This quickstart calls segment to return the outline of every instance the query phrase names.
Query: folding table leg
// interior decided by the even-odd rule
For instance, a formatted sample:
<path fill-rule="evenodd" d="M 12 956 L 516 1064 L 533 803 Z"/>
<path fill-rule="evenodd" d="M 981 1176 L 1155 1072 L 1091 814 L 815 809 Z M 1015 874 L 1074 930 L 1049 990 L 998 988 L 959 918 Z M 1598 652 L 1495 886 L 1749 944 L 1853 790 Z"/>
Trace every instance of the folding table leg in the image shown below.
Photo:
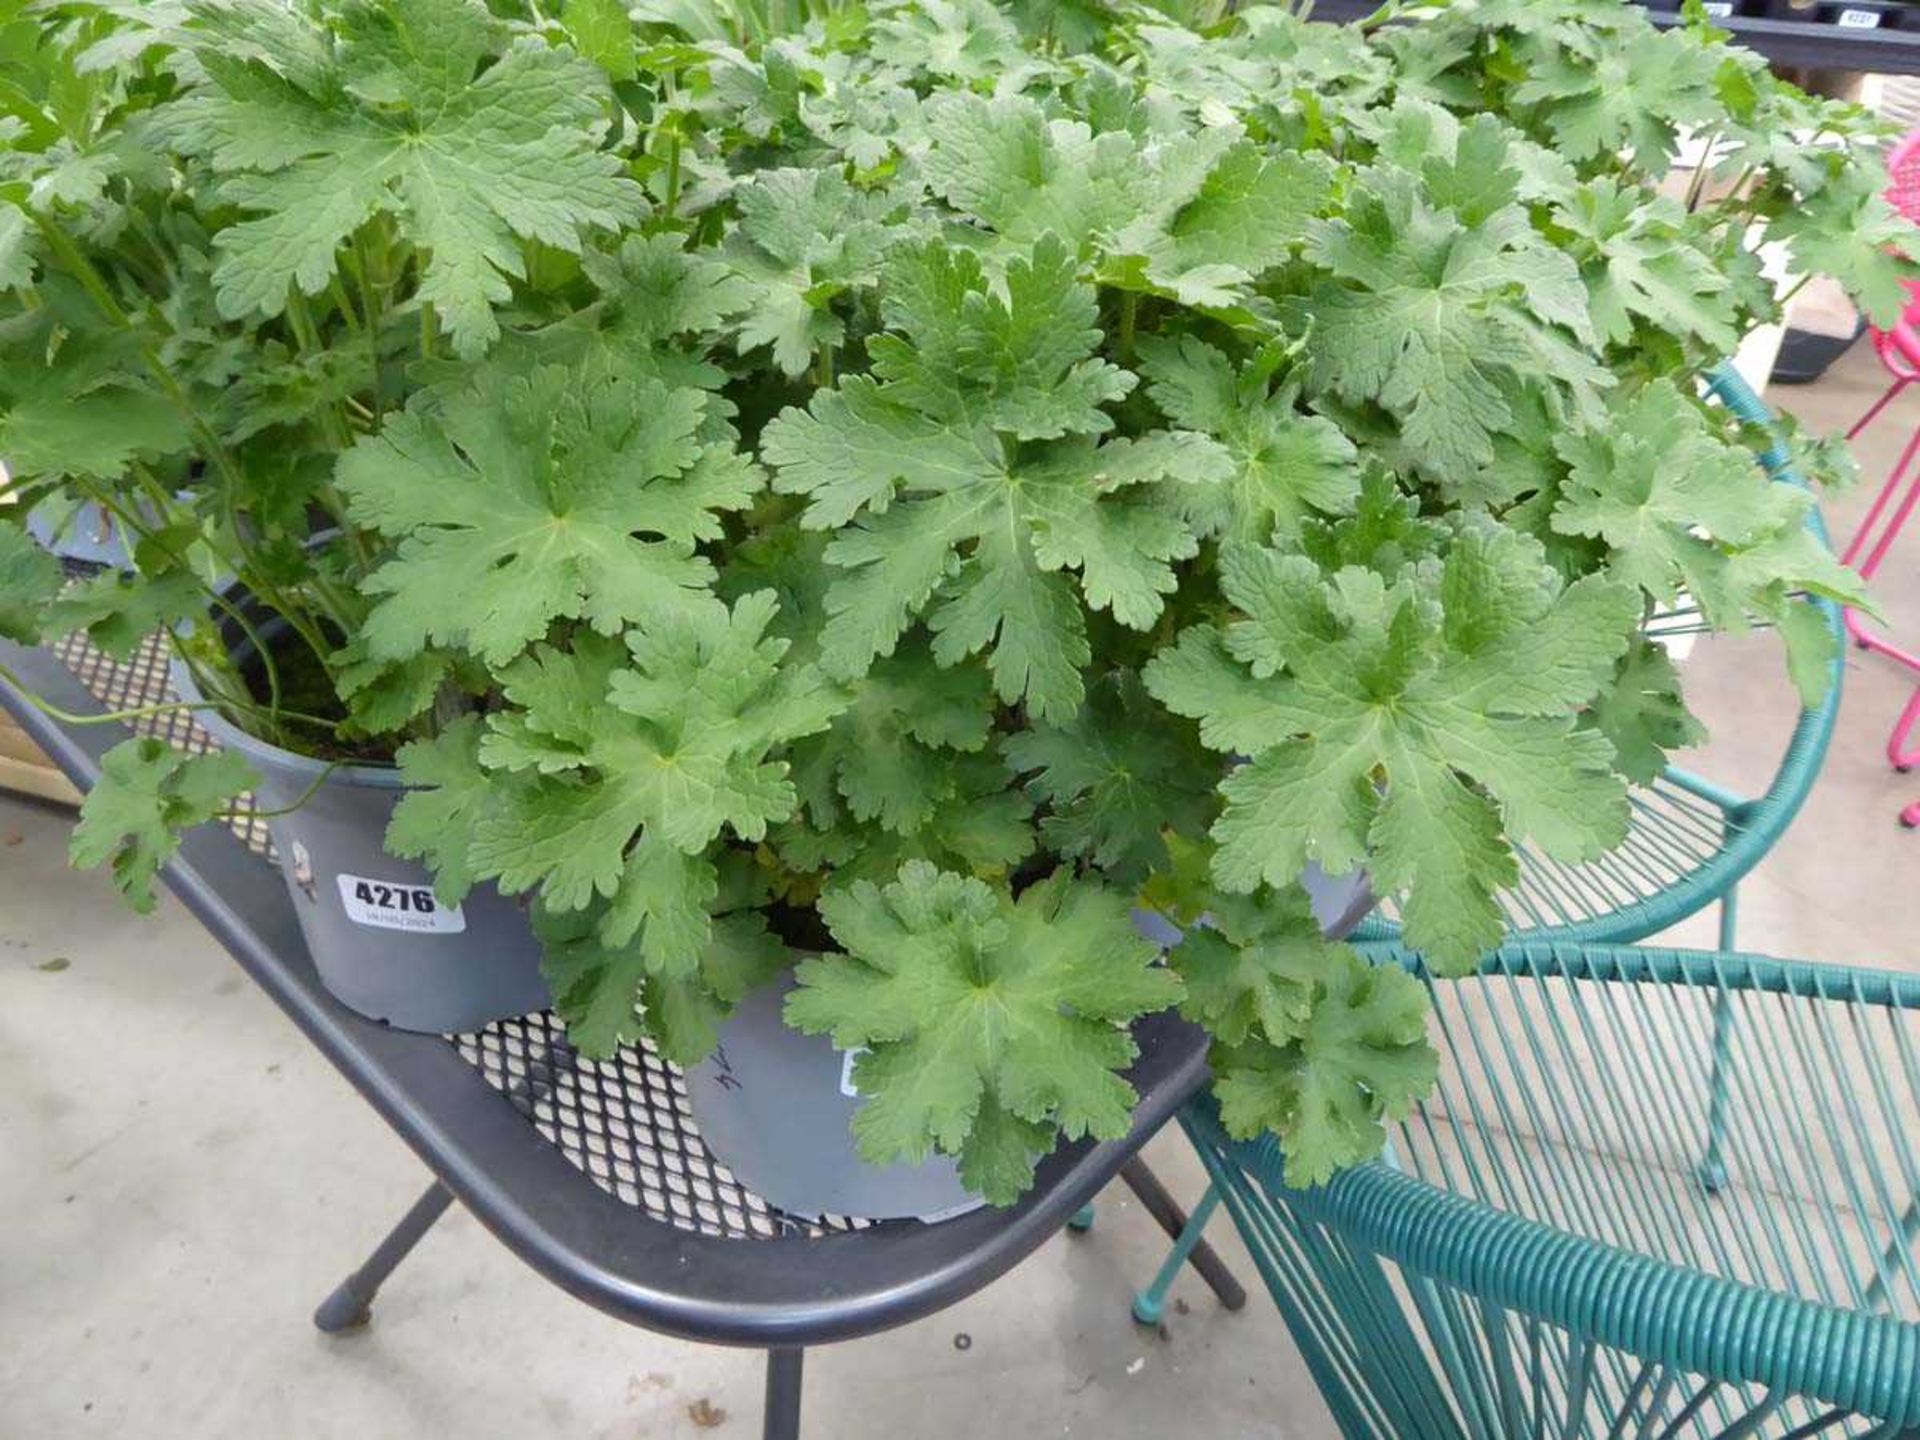
<path fill-rule="evenodd" d="M 803 1348 L 770 1348 L 767 1359 L 763 1436 L 765 1440 L 799 1440 L 802 1385 Z"/>
<path fill-rule="evenodd" d="M 1119 1175 L 1172 1241 L 1181 1242 L 1189 1218 L 1145 1163 L 1136 1155 L 1123 1164 Z M 1189 1238 L 1192 1242 L 1186 1258 L 1206 1282 L 1224 1307 L 1230 1310 L 1238 1310 L 1246 1304 L 1246 1292 L 1205 1239 Z"/>
<path fill-rule="evenodd" d="M 363 1325 L 370 1319 L 370 1307 L 379 1287 L 453 1202 L 452 1193 L 436 1180 L 374 1251 L 371 1257 L 342 1283 L 320 1304 L 313 1316 L 315 1326 L 325 1333 L 336 1333 Z"/>

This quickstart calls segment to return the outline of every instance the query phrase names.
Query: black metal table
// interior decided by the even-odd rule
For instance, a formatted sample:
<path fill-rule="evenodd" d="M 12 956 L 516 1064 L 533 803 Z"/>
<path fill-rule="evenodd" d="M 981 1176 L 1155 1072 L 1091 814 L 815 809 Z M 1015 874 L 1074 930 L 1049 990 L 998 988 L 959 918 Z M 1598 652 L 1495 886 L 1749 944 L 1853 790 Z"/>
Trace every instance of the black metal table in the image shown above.
<path fill-rule="evenodd" d="M 166 873 L 167 885 L 421 1159 L 436 1178 L 371 1257 L 319 1305 L 314 1323 L 331 1332 L 365 1323 L 376 1288 L 456 1199 L 514 1253 L 568 1293 L 623 1321 L 684 1338 L 768 1350 L 766 1436 L 797 1437 L 803 1348 L 863 1335 L 921 1318 L 985 1286 L 1050 1237 L 1118 1174 L 1171 1236 L 1186 1220 L 1137 1151 L 1206 1080 L 1204 1033 L 1169 1014 L 1136 1025 L 1141 1054 L 1129 1077 L 1141 1095 L 1130 1135 L 1116 1142 L 1064 1146 L 1041 1165 L 1037 1185 L 1019 1204 L 931 1225 L 788 1216 L 747 1190 L 708 1151 L 690 1120 L 679 1072 L 643 1047 L 601 1064 L 575 1056 L 551 1015 L 532 1015 L 448 1038 L 404 1032 L 364 1019 L 332 999 L 319 982 L 258 821 L 194 831 Z M 72 642 L 56 654 L 0 642 L 0 659 L 55 707 L 75 715 L 133 708 L 164 698 L 164 666 L 156 645 L 122 665 Z M 100 755 L 128 733 L 118 724 L 63 727 L 0 682 L 2 704 L 83 791 L 98 777 Z M 1193 1261 L 1225 1305 L 1238 1309 L 1245 1293 L 1204 1246 Z M 177 711 L 136 723 L 190 749 L 210 743 Z"/>

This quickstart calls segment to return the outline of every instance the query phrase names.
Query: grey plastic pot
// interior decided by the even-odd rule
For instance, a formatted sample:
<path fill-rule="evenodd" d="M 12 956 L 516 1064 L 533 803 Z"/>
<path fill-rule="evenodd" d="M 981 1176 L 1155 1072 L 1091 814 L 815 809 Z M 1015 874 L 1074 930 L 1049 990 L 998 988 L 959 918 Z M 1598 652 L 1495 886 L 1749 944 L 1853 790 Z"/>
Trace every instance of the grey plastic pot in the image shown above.
<path fill-rule="evenodd" d="M 117 519 L 92 502 L 75 503 L 49 499 L 29 511 L 25 529 L 48 552 L 63 560 L 74 560 L 111 569 L 132 570 L 134 565 L 125 529 Z M 133 505 L 152 524 L 158 525 L 158 510 L 152 503 L 136 500 Z M 4 464 L 0 462 L 0 491 L 4 490 L 7 477 Z"/>
<path fill-rule="evenodd" d="M 983 1204 L 961 1184 L 955 1161 L 938 1155 L 919 1165 L 874 1166 L 859 1158 L 849 1125 L 861 1101 L 852 1081 L 852 1052 L 839 1051 L 826 1036 L 805 1035 L 786 1027 L 780 1011 L 794 982 L 789 974 L 749 994 L 721 1027 L 715 1053 L 686 1072 L 692 1116 L 711 1151 L 751 1190 L 788 1213 L 806 1217 L 833 1215 L 875 1220 L 910 1218 L 933 1221 L 955 1217 Z M 1311 864 L 1303 878 L 1321 928 L 1334 939 L 1347 935 L 1376 904 L 1364 870 L 1332 878 Z M 1136 930 L 1161 946 L 1178 944 L 1182 932 L 1159 915 L 1141 909 L 1134 914 Z"/>
<path fill-rule="evenodd" d="M 60 559 L 71 559 L 121 570 L 130 569 L 132 564 L 119 524 L 96 505 L 90 502 L 73 508 L 63 515 L 55 515 L 49 506 L 38 507 L 28 515 L 27 532 L 45 549 Z"/>
<path fill-rule="evenodd" d="M 343 766 L 322 777 L 327 765 L 249 736 L 210 708 L 197 711 L 197 720 L 223 747 L 243 756 L 262 777 L 256 793 L 264 810 L 295 810 L 266 819 L 302 930 L 322 982 L 337 999 L 361 1014 L 405 1030 L 444 1034 L 471 1031 L 497 1020 L 543 1010 L 552 1003 L 539 970 L 541 951 L 524 908 L 489 885 L 478 887 L 456 908 L 439 904 L 425 866 L 388 855 L 383 836 L 405 787 L 396 769 L 383 766 Z M 175 661 L 171 681 L 182 700 L 203 701 L 185 666 Z"/>
<path fill-rule="evenodd" d="M 721 1026 L 715 1053 L 685 1072 L 692 1115 L 706 1146 L 752 1191 L 789 1214 L 813 1218 L 829 1215 L 879 1220 L 903 1218 L 946 1219 L 979 1207 L 983 1202 L 961 1183 L 955 1161 L 938 1155 L 921 1164 L 871 1165 L 859 1157 L 850 1126 L 861 1099 L 851 1080 L 853 1052 L 838 1051 L 827 1037 L 798 1032 L 785 1025 L 781 1010 L 794 981 L 790 973 L 748 994 Z"/>

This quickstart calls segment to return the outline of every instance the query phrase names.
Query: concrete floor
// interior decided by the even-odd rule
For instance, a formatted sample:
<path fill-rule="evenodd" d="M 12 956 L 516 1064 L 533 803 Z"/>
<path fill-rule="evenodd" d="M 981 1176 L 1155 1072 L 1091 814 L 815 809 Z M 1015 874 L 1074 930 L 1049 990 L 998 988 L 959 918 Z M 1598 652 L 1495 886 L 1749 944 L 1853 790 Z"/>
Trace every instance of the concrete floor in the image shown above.
<path fill-rule="evenodd" d="M 142 920 L 121 909 L 102 878 L 65 869 L 66 816 L 0 798 L 0 1440 L 84 1438 L 367 1440 L 750 1436 L 758 1433 L 761 1375 L 758 1357 L 666 1340 L 607 1321 L 534 1276 L 456 1209 L 384 1291 L 370 1329 L 338 1340 L 318 1335 L 307 1313 L 395 1218 L 424 1182 L 417 1162 L 173 903 Z M 1056 1239 L 988 1290 L 928 1322 L 810 1356 L 805 1414 L 808 1435 L 846 1440 L 899 1436 L 1328 1437 L 1333 1429 L 1271 1307 L 1260 1298 L 1233 1316 L 1184 1276 L 1163 1334 L 1138 1329 L 1126 1314 L 1130 1289 L 1156 1265 L 1163 1245 L 1150 1220 L 1116 1188 L 1090 1236 Z M 1920 776 L 1892 776 L 1879 750 L 1907 683 L 1884 661 L 1853 653 L 1837 743 L 1801 820 L 1745 887 L 1744 945 L 1758 949 L 1904 967 L 1901 897 L 1914 895 L 1920 840 L 1895 828 L 1895 810 L 1920 794 Z M 1698 709 L 1721 728 L 1697 766 L 1727 783 L 1759 783 L 1792 718 L 1771 636 L 1702 643 L 1685 666 Z M 1843 427 L 1878 387 L 1879 366 L 1862 345 L 1820 386 L 1775 394 L 1817 430 Z M 1909 544 L 1886 573 L 1885 604 L 1896 627 L 1920 635 L 1920 572 Z M 1882 476 L 1920 403 L 1910 400 L 1860 445 L 1866 475 Z M 1198 1169 L 1177 1138 L 1163 1135 L 1149 1155 L 1178 1192 L 1198 1194 Z M 1829 506 L 1844 537 L 1872 486 Z M 1679 927 L 1676 940 L 1711 943 L 1710 919 Z M 1222 1248 L 1251 1274 L 1223 1223 Z"/>

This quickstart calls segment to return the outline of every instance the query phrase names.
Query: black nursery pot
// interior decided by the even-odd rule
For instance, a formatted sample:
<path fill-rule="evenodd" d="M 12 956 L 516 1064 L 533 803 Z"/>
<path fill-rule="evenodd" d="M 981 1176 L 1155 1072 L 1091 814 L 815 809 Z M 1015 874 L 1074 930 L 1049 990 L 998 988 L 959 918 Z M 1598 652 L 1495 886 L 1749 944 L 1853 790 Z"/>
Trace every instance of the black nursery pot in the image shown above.
<path fill-rule="evenodd" d="M 280 868 L 320 978 L 335 998 L 362 1015 L 411 1031 L 455 1034 L 549 1007 L 550 999 L 539 969 L 541 951 L 524 908 L 489 885 L 478 887 L 457 907 L 440 904 L 425 866 L 389 855 L 383 842 L 394 808 L 408 788 L 390 765 L 328 765 L 249 735 L 211 708 L 197 711 L 197 720 L 222 747 L 244 757 L 262 777 L 257 796 L 264 811 L 294 810 L 265 820 L 278 853 Z M 244 669 L 253 648 L 236 625 L 222 629 L 230 653 Z M 185 665 L 173 663 L 172 686 L 188 702 L 204 701 Z M 288 630 L 284 621 L 262 616 L 254 628 L 269 647 Z"/>

